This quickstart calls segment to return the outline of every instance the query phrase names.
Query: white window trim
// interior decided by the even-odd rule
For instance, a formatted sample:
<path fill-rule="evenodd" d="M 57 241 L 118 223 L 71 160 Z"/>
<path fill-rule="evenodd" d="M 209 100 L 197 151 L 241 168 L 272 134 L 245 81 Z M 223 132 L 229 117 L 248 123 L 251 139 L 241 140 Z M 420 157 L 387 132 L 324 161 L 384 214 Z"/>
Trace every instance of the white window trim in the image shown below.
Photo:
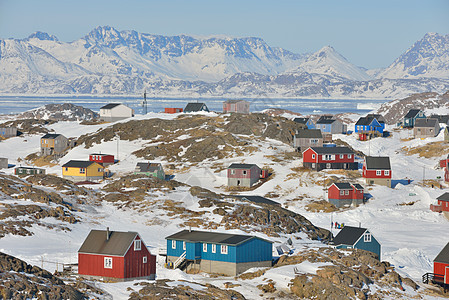
<path fill-rule="evenodd" d="M 350 154 L 348 154 L 347 157 L 349 159 L 353 156 Z"/>
<path fill-rule="evenodd" d="M 243 170 L 243 175 L 247 175 L 247 170 Z"/>
<path fill-rule="evenodd" d="M 104 268 L 111 269 L 113 268 L 113 264 L 112 264 L 113 262 L 112 257 L 104 257 Z"/>
<path fill-rule="evenodd" d="M 381 176 L 382 175 L 382 171 L 380 170 L 376 170 L 376 176 Z"/>
<path fill-rule="evenodd" d="M 212 253 L 216 253 L 216 244 L 212 244 L 211 247 L 211 251 Z"/>
<path fill-rule="evenodd" d="M 147 256 L 143 256 L 143 262 L 144 264 L 147 263 Z"/>
<path fill-rule="evenodd" d="M 364 242 L 371 242 L 372 238 L 372 237 L 370 233 L 365 233 L 364 236 Z"/>
<path fill-rule="evenodd" d="M 235 175 L 235 170 L 233 168 L 231 171 L 232 176 L 233 175 Z"/>
<path fill-rule="evenodd" d="M 344 154 L 340 154 L 340 159 L 343 159 L 344 158 Z"/>
<path fill-rule="evenodd" d="M 344 190 L 341 190 L 340 193 L 340 195 L 344 195 Z"/>
<path fill-rule="evenodd" d="M 349 190 L 346 190 L 345 193 L 345 195 L 349 195 Z"/>
<path fill-rule="evenodd" d="M 176 249 L 176 240 L 172 240 L 172 249 Z"/>
<path fill-rule="evenodd" d="M 221 254 L 228 254 L 228 246 L 226 245 L 221 245 Z"/>
<path fill-rule="evenodd" d="M 384 170 L 384 174 L 385 176 L 389 176 L 390 175 L 390 171 L 388 170 Z"/>
<path fill-rule="evenodd" d="M 207 243 L 203 243 L 203 252 L 206 253 L 207 253 Z"/>
<path fill-rule="evenodd" d="M 186 250 L 186 243 L 187 242 L 183 241 L 183 250 Z"/>
<path fill-rule="evenodd" d="M 315 159 L 316 155 L 315 157 L 315 154 L 312 154 L 312 159 Z"/>
<path fill-rule="evenodd" d="M 134 250 L 136 251 L 140 251 L 141 249 L 141 242 L 142 244 L 141 240 L 135 240 L 134 243 Z"/>

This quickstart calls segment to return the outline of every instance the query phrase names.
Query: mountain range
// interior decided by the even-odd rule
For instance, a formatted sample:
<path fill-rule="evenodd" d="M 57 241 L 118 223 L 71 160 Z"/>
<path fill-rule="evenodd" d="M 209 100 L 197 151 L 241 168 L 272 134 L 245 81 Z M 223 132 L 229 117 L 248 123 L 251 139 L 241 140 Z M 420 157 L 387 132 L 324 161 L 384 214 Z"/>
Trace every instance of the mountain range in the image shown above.
<path fill-rule="evenodd" d="M 106 95 L 120 95 L 141 94 L 145 88 L 149 96 L 158 97 L 170 96 L 201 97 L 290 97 L 395 98 L 419 92 L 443 92 L 449 89 L 449 35 L 444 36 L 434 33 L 428 33 L 385 69 L 377 70 L 367 70 L 351 63 L 329 45 L 314 53 L 297 54 L 281 48 L 271 47 L 262 39 L 254 37 L 237 38 L 227 37 L 217 37 L 197 38 L 185 35 L 173 36 L 154 35 L 132 31 L 120 31 L 108 26 L 96 28 L 85 36 L 72 42 L 61 42 L 55 36 L 42 32 L 37 32 L 24 39 L 0 39 L 0 94 L 57 94 L 76 95 L 83 94 Z"/>

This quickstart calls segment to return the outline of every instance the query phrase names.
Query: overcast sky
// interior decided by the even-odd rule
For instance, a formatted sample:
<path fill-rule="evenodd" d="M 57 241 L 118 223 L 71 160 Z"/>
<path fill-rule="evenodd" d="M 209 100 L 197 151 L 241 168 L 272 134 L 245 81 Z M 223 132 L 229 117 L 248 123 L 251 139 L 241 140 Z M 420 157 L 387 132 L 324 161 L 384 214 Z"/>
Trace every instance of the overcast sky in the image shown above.
<path fill-rule="evenodd" d="M 42 31 L 55 35 L 62 41 L 73 41 L 85 35 L 94 28 L 101 25 L 109 25 L 119 30 L 135 30 L 140 32 L 165 35 L 227 35 L 239 37 L 248 36 L 262 37 L 270 46 L 281 47 L 297 53 L 314 52 L 326 45 L 330 45 L 354 64 L 368 68 L 386 67 L 397 57 L 428 32 L 449 34 L 449 0 L 377 0 L 373 1 L 357 0 L 294 0 L 290 1 L 238 0 L 214 1 L 182 0 L 172 1 L 130 0 L 124 1 L 112 0 L 0 0 L 0 38 L 23 38 L 36 31 Z"/>

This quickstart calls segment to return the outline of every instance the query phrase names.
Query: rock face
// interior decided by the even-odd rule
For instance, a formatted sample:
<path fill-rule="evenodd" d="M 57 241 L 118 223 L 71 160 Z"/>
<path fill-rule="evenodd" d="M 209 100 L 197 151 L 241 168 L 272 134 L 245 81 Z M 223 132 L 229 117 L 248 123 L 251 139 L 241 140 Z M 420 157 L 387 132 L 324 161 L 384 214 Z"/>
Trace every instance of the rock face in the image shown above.
<path fill-rule="evenodd" d="M 77 300 L 88 299 L 87 295 L 81 292 L 75 288 L 66 284 L 60 279 L 54 276 L 50 273 L 38 267 L 30 265 L 21 260 L 6 254 L 0 252 L 0 299 L 70 299 Z"/>
<path fill-rule="evenodd" d="M 65 103 L 61 104 L 48 104 L 42 107 L 27 111 L 18 116 L 21 119 L 36 119 L 41 120 L 64 121 L 90 121 L 99 117 L 99 114 L 89 109 L 69 103 Z"/>

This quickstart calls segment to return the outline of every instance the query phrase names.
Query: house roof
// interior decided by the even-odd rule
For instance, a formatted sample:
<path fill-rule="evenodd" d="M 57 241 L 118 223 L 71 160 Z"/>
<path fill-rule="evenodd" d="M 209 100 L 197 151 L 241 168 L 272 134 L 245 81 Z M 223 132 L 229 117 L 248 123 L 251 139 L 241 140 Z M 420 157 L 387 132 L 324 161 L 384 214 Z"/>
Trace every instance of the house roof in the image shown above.
<path fill-rule="evenodd" d="M 111 109 L 117 106 L 122 105 L 121 103 L 110 103 L 100 108 L 101 109 Z"/>
<path fill-rule="evenodd" d="M 318 124 L 331 124 L 336 121 L 338 120 L 334 119 L 321 119 L 321 118 L 315 123 Z"/>
<path fill-rule="evenodd" d="M 306 129 L 302 130 L 299 130 L 295 135 L 296 138 L 322 138 L 322 135 L 321 130 L 317 129 Z"/>
<path fill-rule="evenodd" d="M 301 117 L 297 117 L 299 118 L 294 118 L 294 120 L 293 121 L 297 123 L 304 124 L 306 124 L 309 120 L 311 118 Z"/>
<path fill-rule="evenodd" d="M 352 190 L 353 188 L 353 186 L 349 183 L 333 183 L 333 185 L 334 185 L 340 190 Z"/>
<path fill-rule="evenodd" d="M 408 113 L 403 117 L 405 118 L 413 118 L 421 111 L 418 109 L 410 109 Z"/>
<path fill-rule="evenodd" d="M 261 196 L 242 195 L 233 195 L 233 197 L 248 201 L 258 204 L 266 204 L 280 206 L 280 203 L 279 203 L 263 197 Z"/>
<path fill-rule="evenodd" d="M 435 258 L 434 261 L 435 262 L 445 263 L 449 263 L 449 241 L 446 245 Z"/>
<path fill-rule="evenodd" d="M 429 127 L 433 128 L 440 125 L 438 119 L 430 118 L 420 118 L 415 121 L 415 127 Z"/>
<path fill-rule="evenodd" d="M 59 134 L 52 134 L 48 133 L 46 134 L 42 137 L 40 138 L 45 139 L 54 139 L 58 137 L 59 136 L 61 135 Z"/>
<path fill-rule="evenodd" d="M 380 157 L 366 156 L 365 159 L 366 165 L 366 169 L 372 169 L 379 170 L 383 169 L 386 170 L 390 170 L 391 168 L 390 161 L 389 157 Z"/>
<path fill-rule="evenodd" d="M 318 154 L 353 154 L 353 151 L 347 147 L 310 147 L 310 149 L 311 149 Z"/>
<path fill-rule="evenodd" d="M 448 124 L 449 122 L 449 115 L 436 115 L 434 114 L 429 117 L 431 118 L 438 119 L 439 123 L 441 123 Z"/>
<path fill-rule="evenodd" d="M 161 164 L 160 163 L 156 163 L 138 162 L 135 168 L 140 170 L 140 172 L 154 172 L 158 170 L 161 166 Z"/>
<path fill-rule="evenodd" d="M 445 193 L 441 195 L 438 197 L 437 196 L 437 200 L 448 201 L 449 201 L 449 193 L 447 192 L 445 192 Z"/>
<path fill-rule="evenodd" d="M 357 190 L 364 190 L 364 187 L 359 184 L 355 183 L 356 184 L 352 184 L 356 189 Z"/>
<path fill-rule="evenodd" d="M 166 237 L 166 239 L 175 240 L 181 240 L 191 242 L 206 242 L 220 244 L 233 245 L 237 245 L 247 241 L 251 239 L 256 238 L 256 236 L 231 234 L 215 232 L 198 231 L 192 230 L 191 231 L 187 230 L 183 230 L 170 236 Z M 271 243 L 271 241 L 266 241 Z"/>
<path fill-rule="evenodd" d="M 20 167 L 16 167 L 16 169 L 20 169 L 31 170 L 45 170 L 42 168 L 30 167 L 26 167 L 18 166 Z"/>
<path fill-rule="evenodd" d="M 258 166 L 254 164 L 238 164 L 234 163 L 232 164 L 227 168 L 230 169 L 249 169 L 254 166 Z"/>
<path fill-rule="evenodd" d="M 357 241 L 367 230 L 366 228 L 348 226 L 344 226 L 343 228 L 337 235 L 334 239 L 333 242 L 334 245 L 354 245 Z"/>
<path fill-rule="evenodd" d="M 87 161 L 75 160 L 71 160 L 68 162 L 61 166 L 63 167 L 67 167 L 80 168 L 86 168 L 95 163 L 97 162 L 91 161 Z"/>
<path fill-rule="evenodd" d="M 360 117 L 358 121 L 357 121 L 355 125 L 359 125 L 366 126 L 371 124 L 375 118 L 376 117 L 371 116 L 367 116 L 365 117 Z M 379 122 L 377 119 L 376 120 Z"/>
<path fill-rule="evenodd" d="M 188 103 L 184 110 L 184 112 L 194 112 L 201 111 L 201 108 L 206 104 L 202 103 Z M 207 109 L 207 106 L 206 107 Z"/>
<path fill-rule="evenodd" d="M 385 123 L 385 118 L 380 114 L 367 114 L 367 117 L 373 117 L 377 119 L 379 123 Z"/>
<path fill-rule="evenodd" d="M 138 234 L 137 232 L 129 232 L 109 231 L 109 239 L 107 239 L 107 230 L 91 230 L 89 234 L 78 251 L 80 253 L 98 254 L 120 256 L 124 256 L 132 243 Z"/>

